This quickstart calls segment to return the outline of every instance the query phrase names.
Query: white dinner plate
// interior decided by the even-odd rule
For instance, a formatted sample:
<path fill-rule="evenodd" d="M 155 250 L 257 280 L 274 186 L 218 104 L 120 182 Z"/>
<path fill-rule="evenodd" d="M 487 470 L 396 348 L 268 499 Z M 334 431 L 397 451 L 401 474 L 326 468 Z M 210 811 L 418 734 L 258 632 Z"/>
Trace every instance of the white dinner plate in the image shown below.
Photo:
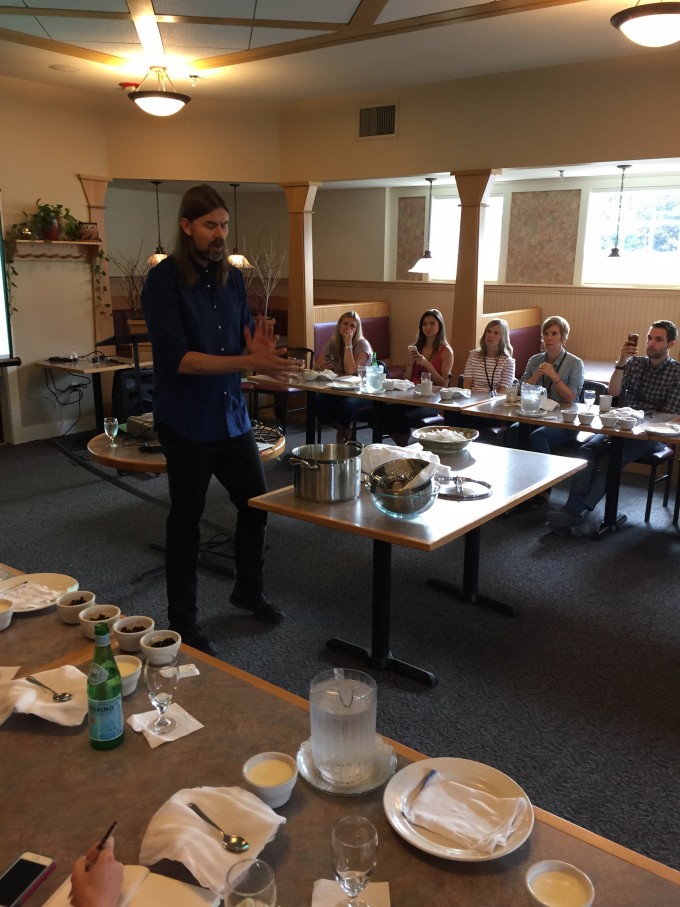
<path fill-rule="evenodd" d="M 2 596 L 2 592 L 10 590 L 26 582 L 44 586 L 59 594 L 78 590 L 79 584 L 75 578 L 66 575 L 51 573 L 36 573 L 34 574 L 22 574 L 0 582 L 0 599 Z M 53 606 L 56 602 L 47 600 L 43 603 L 35 604 L 28 608 L 21 605 L 15 605 L 14 613 L 31 612 Z"/>
<path fill-rule="evenodd" d="M 396 832 L 410 844 L 427 853 L 452 861 L 473 862 L 494 860 L 513 852 L 525 842 L 532 831 L 534 819 L 533 809 L 528 797 L 519 785 L 506 775 L 491 766 L 462 758 L 440 757 L 418 761 L 407 766 L 395 774 L 386 787 L 383 798 L 384 809 L 388 820 Z M 520 797 L 525 800 L 527 808 L 517 827 L 512 831 L 505 846 L 496 848 L 492 853 L 454 847 L 442 836 L 410 823 L 403 814 L 402 810 L 420 791 L 423 780 L 434 769 L 445 778 L 498 797 Z"/>
<path fill-rule="evenodd" d="M 646 432 L 650 434 L 669 435 L 676 435 L 680 434 L 680 424 L 676 423 L 661 423 L 657 424 L 652 424 L 645 426 Z"/>
<path fill-rule="evenodd" d="M 345 375 L 343 376 L 339 376 L 333 380 L 338 383 L 353 385 L 357 385 L 361 384 L 361 378 L 357 375 Z"/>

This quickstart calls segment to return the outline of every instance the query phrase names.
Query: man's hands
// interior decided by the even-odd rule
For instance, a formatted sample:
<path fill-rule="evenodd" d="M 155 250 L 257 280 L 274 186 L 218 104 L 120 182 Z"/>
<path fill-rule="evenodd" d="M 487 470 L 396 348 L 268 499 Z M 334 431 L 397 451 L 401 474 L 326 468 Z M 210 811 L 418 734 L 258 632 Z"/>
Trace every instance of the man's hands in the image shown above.
<path fill-rule="evenodd" d="M 275 346 L 279 335 L 274 335 L 270 325 L 266 323 L 264 317 L 258 316 L 256 320 L 255 329 L 253 335 L 247 325 L 244 329 L 244 336 L 248 362 L 244 363 L 245 367 L 261 372 L 270 373 L 291 372 L 291 364 L 286 358 L 287 348 Z"/>

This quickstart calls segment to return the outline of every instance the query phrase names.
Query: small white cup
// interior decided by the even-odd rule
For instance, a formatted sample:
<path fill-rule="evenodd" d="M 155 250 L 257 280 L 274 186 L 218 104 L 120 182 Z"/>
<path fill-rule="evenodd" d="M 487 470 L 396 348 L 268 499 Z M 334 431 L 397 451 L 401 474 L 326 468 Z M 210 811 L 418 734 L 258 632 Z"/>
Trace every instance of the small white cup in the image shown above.
<path fill-rule="evenodd" d="M 420 384 L 420 393 L 423 395 L 431 395 L 433 391 L 433 384 L 431 379 L 423 379 Z"/>
<path fill-rule="evenodd" d="M 565 410 L 561 412 L 563 422 L 571 424 L 575 423 L 578 413 L 574 411 Z"/>
<path fill-rule="evenodd" d="M 440 390 L 440 398 L 443 400 L 451 400 L 454 395 L 454 388 L 446 387 L 442 387 Z"/>
<path fill-rule="evenodd" d="M 603 426 L 607 428 L 615 428 L 619 419 L 615 413 L 601 413 L 600 419 Z"/>
<path fill-rule="evenodd" d="M 285 753 L 271 751 L 258 754 L 248 759 L 242 767 L 242 775 L 247 787 L 269 806 L 275 808 L 283 805 L 288 801 L 297 780 L 298 772 L 296 761 Z"/>
<path fill-rule="evenodd" d="M 594 419 L 595 414 L 591 412 L 582 412 L 578 414 L 579 422 L 584 425 L 591 425 Z"/>
<path fill-rule="evenodd" d="M 591 907 L 594 899 L 594 887 L 588 876 L 575 866 L 559 860 L 544 860 L 530 866 L 525 875 L 525 883 L 531 904 L 537 907 L 560 907 L 565 904 L 574 907 Z"/>
<path fill-rule="evenodd" d="M 612 403 L 612 395 L 607 395 L 601 394 L 599 398 L 599 410 L 601 414 L 607 412 L 611 409 Z"/>

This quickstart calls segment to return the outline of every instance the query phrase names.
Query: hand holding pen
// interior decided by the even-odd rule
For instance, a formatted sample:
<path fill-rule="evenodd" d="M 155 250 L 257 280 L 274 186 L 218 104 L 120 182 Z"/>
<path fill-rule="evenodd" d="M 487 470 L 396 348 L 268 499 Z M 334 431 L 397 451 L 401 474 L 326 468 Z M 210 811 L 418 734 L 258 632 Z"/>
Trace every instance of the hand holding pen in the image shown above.
<path fill-rule="evenodd" d="M 73 907 L 116 907 L 122 883 L 123 865 L 114 858 L 114 840 L 111 835 L 117 823 L 114 822 L 99 842 L 91 848 L 85 856 L 79 857 L 76 861 L 71 878 L 71 886 L 70 901 Z"/>

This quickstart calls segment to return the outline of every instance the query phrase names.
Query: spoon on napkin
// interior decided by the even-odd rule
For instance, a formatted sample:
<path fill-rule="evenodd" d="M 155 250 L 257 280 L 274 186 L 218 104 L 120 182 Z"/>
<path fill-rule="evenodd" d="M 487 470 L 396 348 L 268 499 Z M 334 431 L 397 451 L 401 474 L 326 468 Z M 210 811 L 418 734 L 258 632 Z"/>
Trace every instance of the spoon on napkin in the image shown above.
<path fill-rule="evenodd" d="M 235 853 L 240 853 L 246 851 L 249 847 L 249 842 L 241 836 L 237 835 L 229 835 L 223 831 L 220 827 L 207 816 L 202 811 L 195 803 L 190 802 L 186 805 L 209 825 L 221 833 L 222 837 L 222 845 L 225 850 Z"/>
<path fill-rule="evenodd" d="M 31 683 L 47 690 L 53 694 L 52 697 L 55 702 L 67 702 L 73 699 L 73 695 L 67 692 L 59 693 L 54 690 L 31 675 L 27 675 L 24 679 Z"/>

